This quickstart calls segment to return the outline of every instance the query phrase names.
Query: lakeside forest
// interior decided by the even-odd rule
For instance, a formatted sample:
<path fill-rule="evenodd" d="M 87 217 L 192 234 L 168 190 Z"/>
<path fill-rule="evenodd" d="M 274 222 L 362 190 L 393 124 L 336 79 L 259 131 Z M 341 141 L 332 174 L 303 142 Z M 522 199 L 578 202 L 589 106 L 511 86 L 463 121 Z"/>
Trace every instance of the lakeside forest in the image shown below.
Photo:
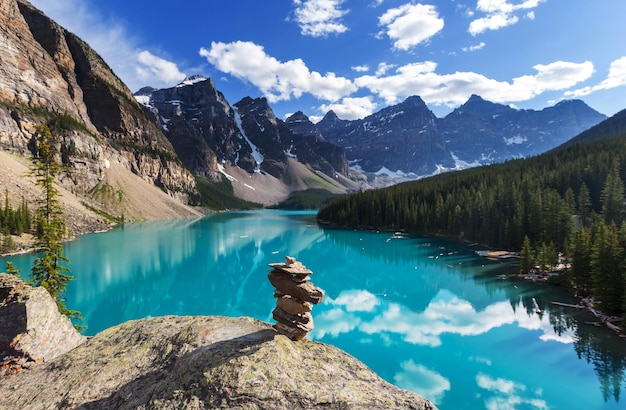
<path fill-rule="evenodd" d="M 626 178 L 626 109 L 562 146 L 539 156 L 439 175 L 378 190 L 364 191 L 334 199 L 321 207 L 317 217 L 320 223 L 349 228 L 386 230 L 447 235 L 501 249 L 520 252 L 520 271 L 524 273 L 536 268 L 550 270 L 562 255 L 571 267 L 552 282 L 569 287 L 580 297 L 592 296 L 598 308 L 610 315 L 626 316 L 626 230 L 624 182 Z"/>

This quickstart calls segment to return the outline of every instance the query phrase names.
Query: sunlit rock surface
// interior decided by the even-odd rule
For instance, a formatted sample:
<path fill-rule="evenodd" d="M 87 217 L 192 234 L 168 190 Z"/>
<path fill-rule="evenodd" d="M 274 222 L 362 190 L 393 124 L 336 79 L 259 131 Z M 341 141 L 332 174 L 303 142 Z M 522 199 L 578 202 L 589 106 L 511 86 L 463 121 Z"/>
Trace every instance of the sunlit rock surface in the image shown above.
<path fill-rule="evenodd" d="M 418 395 L 398 388 L 384 381 L 363 364 L 343 351 L 328 345 L 307 340 L 295 342 L 275 331 L 269 324 L 248 318 L 164 316 L 127 322 L 102 332 L 60 357 L 0 379 L 0 408 L 48 409 L 53 408 L 110 409 L 160 408 L 181 409 L 299 409 L 319 407 L 339 409 L 436 409 L 432 403 Z"/>

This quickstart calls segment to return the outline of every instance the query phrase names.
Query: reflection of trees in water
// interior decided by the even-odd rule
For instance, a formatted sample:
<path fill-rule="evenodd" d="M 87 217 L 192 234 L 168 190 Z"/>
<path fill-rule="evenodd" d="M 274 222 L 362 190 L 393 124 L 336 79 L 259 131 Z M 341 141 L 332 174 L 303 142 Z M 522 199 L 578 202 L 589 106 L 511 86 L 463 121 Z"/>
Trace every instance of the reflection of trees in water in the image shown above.
<path fill-rule="evenodd" d="M 510 280 L 498 280 L 498 274 L 516 273 L 516 264 L 509 262 L 499 263 L 474 257 L 472 249 L 461 243 L 449 242 L 444 239 L 417 237 L 410 239 L 398 239 L 398 241 L 412 240 L 417 244 L 413 247 L 394 246 L 393 241 L 384 244 L 384 248 L 379 247 L 382 241 L 378 240 L 376 251 L 360 242 L 354 240 L 355 232 L 324 228 L 327 238 L 335 247 L 352 250 L 373 260 L 379 260 L 391 264 L 413 262 L 419 259 L 420 266 L 433 267 L 449 264 L 459 268 L 459 273 L 473 272 L 465 278 L 483 286 L 489 296 L 504 291 L 513 310 L 517 310 L 521 304 L 529 316 L 537 314 L 533 299 L 535 299 L 540 309 L 548 315 L 548 319 L 556 334 L 560 337 L 571 331 L 574 335 L 573 346 L 579 358 L 591 363 L 600 383 L 604 400 L 608 401 L 612 398 L 618 403 L 622 387 L 626 379 L 626 356 L 624 346 L 625 342 L 604 328 L 597 328 L 587 323 L 590 319 L 586 312 L 574 312 L 549 303 L 554 300 L 570 303 L 576 303 L 575 299 L 570 295 L 549 285 L 537 284 L 519 280 L 512 286 Z M 426 278 L 426 282 L 419 285 L 431 295 L 422 294 L 422 311 L 439 289 L 436 279 Z M 394 233 L 378 233 L 361 231 L 362 237 L 391 237 Z M 354 278 L 348 273 L 342 279 L 351 282 L 358 282 L 358 272 L 354 272 Z M 448 256 L 449 251 L 459 252 L 452 257 Z M 440 256 L 440 258 L 428 258 L 428 256 Z M 415 305 L 415 301 L 409 304 Z"/>
<path fill-rule="evenodd" d="M 626 358 L 624 355 L 624 341 L 619 338 L 608 330 L 602 329 L 598 329 L 588 324 L 584 324 L 577 323 L 574 329 L 576 338 L 574 346 L 579 358 L 583 359 L 592 364 L 600 382 L 604 400 L 608 401 L 612 396 L 617 403 L 619 401 L 621 390 L 623 383 L 626 379 L 626 375 L 624 370 L 626 366 Z"/>

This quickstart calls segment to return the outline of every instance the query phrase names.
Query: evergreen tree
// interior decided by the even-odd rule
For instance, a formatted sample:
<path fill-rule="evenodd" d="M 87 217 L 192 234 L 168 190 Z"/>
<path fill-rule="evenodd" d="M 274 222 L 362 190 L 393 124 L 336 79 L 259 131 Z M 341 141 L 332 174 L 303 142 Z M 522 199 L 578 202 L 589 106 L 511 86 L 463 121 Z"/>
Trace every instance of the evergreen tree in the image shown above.
<path fill-rule="evenodd" d="M 594 297 L 602 311 L 611 314 L 622 314 L 624 292 L 623 257 L 623 250 L 620 246 L 617 229 L 615 225 L 607 226 L 604 221 L 600 221 L 594 236 L 590 265 L 591 266 L 592 288 Z"/>
<path fill-rule="evenodd" d="M 47 126 L 40 126 L 36 137 L 37 149 L 36 155 L 33 161 L 32 172 L 36 179 L 36 184 L 42 188 L 44 194 L 42 199 L 38 201 L 38 207 L 35 213 L 36 222 L 40 228 L 35 245 L 41 251 L 41 255 L 33 262 L 32 271 L 32 285 L 44 287 L 51 295 L 55 299 L 60 312 L 65 315 L 76 318 L 80 316 L 78 312 L 67 309 L 65 303 L 64 292 L 69 281 L 74 278 L 69 274 L 69 268 L 64 265 L 70 262 L 63 254 L 63 249 L 61 242 L 65 234 L 65 226 L 62 218 L 63 212 L 58 200 L 59 193 L 54 185 L 55 177 L 61 170 L 56 158 L 57 154 L 54 137 Z"/>
<path fill-rule="evenodd" d="M 7 274 L 10 274 L 18 277 L 21 271 L 15 268 L 12 261 L 8 261 L 7 260 L 5 269 Z"/>
<path fill-rule="evenodd" d="M 522 249 L 520 253 L 520 273 L 525 274 L 529 273 L 533 266 L 534 259 L 532 251 L 530 239 L 525 235 L 523 240 Z"/>
<path fill-rule="evenodd" d="M 571 252 L 572 278 L 578 294 L 580 296 L 585 296 L 589 295 L 592 289 L 591 272 L 591 236 L 588 230 L 584 228 L 582 228 L 573 234 L 573 238 L 571 242 Z"/>
<path fill-rule="evenodd" d="M 607 224 L 615 223 L 616 225 L 620 225 L 622 220 L 622 216 L 624 209 L 624 185 L 619 173 L 619 160 L 615 159 L 612 165 L 609 173 L 606 179 L 602 193 L 602 211 L 604 219 Z"/>

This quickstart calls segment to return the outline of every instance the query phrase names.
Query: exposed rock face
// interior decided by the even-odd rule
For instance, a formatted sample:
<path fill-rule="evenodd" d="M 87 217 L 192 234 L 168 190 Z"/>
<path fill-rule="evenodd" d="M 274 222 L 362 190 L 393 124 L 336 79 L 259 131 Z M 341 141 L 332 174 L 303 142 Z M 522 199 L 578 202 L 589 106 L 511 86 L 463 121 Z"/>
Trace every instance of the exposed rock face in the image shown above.
<path fill-rule="evenodd" d="M 386 108 L 361 120 L 348 121 L 339 119 L 333 112 L 329 112 L 315 127 L 327 141 L 343 147 L 351 164 L 371 173 L 386 169 L 394 173 L 398 171 L 414 178 L 429 175 L 442 169 L 463 168 L 539 154 L 555 147 L 607 118 L 578 100 L 563 101 L 556 105 L 539 111 L 514 109 L 508 106 L 492 103 L 473 95 L 467 102 L 442 119 L 438 118 L 430 111 L 419 97 L 410 97 L 400 104 Z M 311 134 L 311 130 L 297 122 L 291 126 L 293 131 Z"/>
<path fill-rule="evenodd" d="M 432 403 L 418 395 L 395 387 L 381 379 L 363 364 L 339 349 L 324 344 L 306 340 L 294 342 L 272 329 L 269 324 L 248 318 L 166 316 L 128 322 L 102 332 L 60 357 L 9 377 L 0 378 L 0 408 L 27 408 L 31 409 L 72 408 L 94 409 L 99 408 L 131 409 L 140 408 L 210 409 L 301 409 L 319 407 L 335 409 L 436 409 Z"/>
<path fill-rule="evenodd" d="M 59 146 L 62 161 L 70 170 L 61 181 L 65 187 L 79 194 L 87 194 L 101 182 L 106 163 L 117 162 L 143 179 L 152 182 L 172 196 L 184 201 L 188 193 L 195 191 L 195 178 L 180 163 L 172 146 L 162 132 L 144 113 L 127 88 L 105 63 L 86 43 L 51 20 L 24 0 L 3 0 L 0 4 L 0 116 L 0 148 L 29 157 L 32 152 L 32 140 L 37 126 L 43 122 L 55 127 L 55 134 L 60 137 Z"/>
<path fill-rule="evenodd" d="M 285 178 L 288 166 L 287 157 L 296 158 L 300 162 L 331 177 L 337 174 L 347 176 L 348 168 L 344 152 L 340 147 L 326 142 L 315 135 L 302 136 L 293 133 L 284 122 L 276 117 L 264 98 L 244 98 L 231 107 L 221 92 L 217 90 L 212 80 L 201 76 L 192 76 L 175 87 L 157 90 L 145 88 L 134 94 L 161 126 L 182 160 L 196 175 L 213 177 L 219 172 L 218 165 L 226 162 L 239 167 L 250 173 L 265 172 L 278 179 Z"/>
<path fill-rule="evenodd" d="M 36 363 L 47 362 L 63 354 L 84 342 L 85 338 L 76 331 L 68 318 L 60 314 L 55 302 L 44 288 L 40 287 L 34 288 L 25 284 L 19 277 L 0 273 L 0 376 L 15 373 Z"/>

